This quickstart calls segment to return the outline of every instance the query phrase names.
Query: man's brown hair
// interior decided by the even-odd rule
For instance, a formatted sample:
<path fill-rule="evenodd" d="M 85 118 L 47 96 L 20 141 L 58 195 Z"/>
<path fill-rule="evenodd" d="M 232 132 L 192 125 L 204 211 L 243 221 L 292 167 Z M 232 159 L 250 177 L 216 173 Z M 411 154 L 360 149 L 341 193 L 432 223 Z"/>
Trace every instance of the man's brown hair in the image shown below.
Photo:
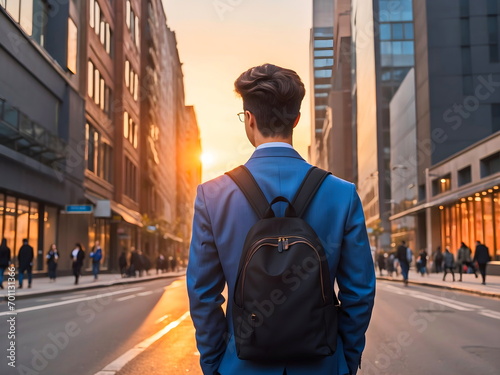
<path fill-rule="evenodd" d="M 305 94 L 305 88 L 300 78 L 295 71 L 270 64 L 263 65 L 254 67 L 241 74 L 235 82 L 235 90 L 242 97 L 244 110 L 247 110 L 255 116 L 259 130 L 264 137 L 281 137 L 286 138 L 292 134 L 293 126 L 296 119 L 299 114 L 301 103 Z"/>

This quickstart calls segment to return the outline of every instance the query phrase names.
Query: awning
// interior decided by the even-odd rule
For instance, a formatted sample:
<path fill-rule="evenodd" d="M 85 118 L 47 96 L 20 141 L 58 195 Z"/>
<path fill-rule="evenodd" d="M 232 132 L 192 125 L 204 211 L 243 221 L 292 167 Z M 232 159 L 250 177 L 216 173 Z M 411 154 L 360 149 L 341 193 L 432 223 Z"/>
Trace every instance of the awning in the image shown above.
<path fill-rule="evenodd" d="M 125 222 L 141 227 L 143 227 L 141 214 L 138 212 L 128 208 L 122 205 L 111 200 L 110 202 L 111 210 L 122 217 Z M 88 200 L 96 205 L 98 200 L 106 199 L 104 198 L 99 198 L 87 193 L 83 194 Z"/>
<path fill-rule="evenodd" d="M 172 240 L 176 242 L 182 243 L 184 242 L 183 239 L 170 233 L 166 233 L 163 238 Z"/>

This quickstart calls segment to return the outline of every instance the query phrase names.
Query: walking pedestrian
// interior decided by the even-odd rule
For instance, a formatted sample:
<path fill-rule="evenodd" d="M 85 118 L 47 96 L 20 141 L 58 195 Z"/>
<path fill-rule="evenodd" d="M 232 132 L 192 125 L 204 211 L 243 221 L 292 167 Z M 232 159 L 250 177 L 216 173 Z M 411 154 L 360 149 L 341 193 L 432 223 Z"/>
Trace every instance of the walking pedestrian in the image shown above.
<path fill-rule="evenodd" d="M 132 247 L 131 250 L 130 267 L 129 271 L 129 275 L 132 277 L 136 277 L 136 272 L 138 272 L 140 277 L 141 275 L 142 277 L 142 269 L 143 269 L 141 257 L 139 253 L 135 248 L 136 247 Z"/>
<path fill-rule="evenodd" d="M 412 254 L 411 249 L 406 246 L 406 242 L 403 240 L 397 249 L 397 258 L 399 262 L 403 279 L 405 286 L 409 285 L 408 284 L 409 273 L 409 269 L 412 259 Z"/>
<path fill-rule="evenodd" d="M 383 276 L 383 272 L 382 271 L 386 269 L 386 260 L 385 256 L 384 251 L 380 251 L 378 256 L 377 258 L 377 262 L 380 276 Z"/>
<path fill-rule="evenodd" d="M 4 273 L 6 269 L 10 266 L 11 255 L 11 251 L 9 247 L 7 247 L 7 242 L 5 238 L 3 238 L 1 243 L 0 246 L 0 289 L 4 289 L 3 284 Z"/>
<path fill-rule="evenodd" d="M 435 265 L 435 272 L 438 273 L 442 272 L 443 270 L 443 260 L 444 260 L 442 251 L 441 246 L 438 246 L 433 260 Z"/>
<path fill-rule="evenodd" d="M 34 254 L 33 248 L 29 244 L 27 239 L 23 239 L 23 244 L 19 251 L 18 258 L 19 266 L 18 271 L 19 269 L 19 288 L 23 287 L 24 274 L 26 271 L 28 278 L 28 288 L 31 288 L 32 284 L 32 268 L 33 264 Z"/>
<path fill-rule="evenodd" d="M 129 273 L 127 269 L 128 264 L 127 259 L 126 251 L 124 250 L 123 250 L 119 258 L 119 264 L 120 270 L 122 277 L 126 277 L 129 276 Z"/>
<path fill-rule="evenodd" d="M 94 277 L 94 281 L 97 281 L 99 272 L 100 270 L 100 264 L 102 257 L 102 250 L 99 241 L 95 241 L 95 243 L 91 253 L 89 255 L 90 258 L 92 258 L 92 272 Z"/>
<path fill-rule="evenodd" d="M 464 270 L 464 264 L 466 267 L 467 273 L 470 267 L 473 271 L 476 278 L 478 277 L 476 270 L 472 261 L 471 254 L 472 253 L 470 248 L 463 242 L 461 242 L 461 247 L 458 249 L 457 254 L 457 263 L 459 268 L 459 272 L 460 276 L 459 281 L 460 283 L 462 280 L 462 274 Z"/>
<path fill-rule="evenodd" d="M 57 249 L 56 244 L 52 244 L 46 256 L 48 269 L 48 274 L 50 282 L 55 282 L 56 280 L 57 274 L 56 276 L 59 256 L 58 250 Z"/>
<path fill-rule="evenodd" d="M 491 256 L 490 256 L 488 247 L 487 247 L 478 240 L 476 242 L 476 247 L 474 257 L 474 261 L 478 263 L 479 270 L 481 274 L 482 278 L 482 285 L 485 285 L 486 275 L 486 271 L 487 263 L 491 260 Z"/>
<path fill-rule="evenodd" d="M 392 277 L 396 267 L 395 266 L 395 255 L 392 251 L 388 256 L 387 261 L 387 268 L 388 276 L 391 277 Z"/>
<path fill-rule="evenodd" d="M 446 248 L 443 257 L 444 273 L 443 277 L 443 281 L 445 281 L 448 271 L 450 271 L 452 275 L 453 281 L 454 282 L 455 281 L 454 270 L 454 266 L 455 264 L 454 259 L 454 255 L 450 252 L 448 248 Z"/>
<path fill-rule="evenodd" d="M 74 284 L 77 285 L 79 281 L 79 277 L 80 277 L 84 259 L 85 257 L 85 253 L 80 243 L 76 243 L 75 246 L 74 250 L 71 252 L 72 264 L 73 275 L 75 276 L 75 280 Z"/>
<path fill-rule="evenodd" d="M 426 249 L 421 249 L 419 253 L 419 258 L 417 262 L 418 265 L 417 266 L 419 273 L 420 271 L 421 276 L 424 276 L 427 272 L 427 258 L 428 256 L 426 251 L 424 250 Z"/>
<path fill-rule="evenodd" d="M 252 182 L 253 192 L 258 192 L 260 205 L 251 204 L 242 190 L 248 185 L 235 183 L 232 177 L 224 175 L 198 186 L 187 276 L 190 310 L 196 331 L 196 337 L 203 374 L 331 374 L 356 374 L 365 344 L 365 333 L 368 326 L 373 306 L 375 287 L 375 272 L 361 203 L 354 185 L 331 175 L 325 177 L 309 204 L 297 202 L 294 207 L 304 208 L 304 214 L 297 213 L 311 228 L 323 244 L 328 266 L 323 268 L 324 288 L 330 289 L 335 281 L 340 289 L 339 297 L 342 307 L 338 316 L 338 333 L 333 335 L 322 323 L 335 316 L 335 309 L 324 315 L 311 316 L 305 309 L 322 294 L 317 287 L 314 293 L 301 294 L 311 280 L 319 280 L 318 263 L 297 265 L 293 269 L 282 268 L 282 276 L 290 287 L 278 289 L 265 299 L 256 301 L 263 309 L 272 308 L 272 314 L 256 311 L 235 328 L 235 315 L 240 307 L 234 300 L 240 261 L 244 247 L 245 239 L 251 227 L 264 221 L 262 207 L 270 216 L 275 210 L 277 218 L 289 220 L 294 205 L 293 198 L 311 167 L 292 147 L 292 133 L 300 118 L 300 105 L 305 93 L 303 84 L 295 72 L 268 64 L 248 69 L 236 80 L 236 91 L 242 96 L 244 112 L 239 115 L 244 122 L 247 137 L 256 150 L 243 169 L 239 168 Z M 282 349 L 309 345 L 317 339 L 337 343 L 336 350 L 324 348 L 323 354 L 304 362 L 296 359 L 304 352 L 295 353 Z M 261 349 L 270 342 L 249 343 L 260 350 L 259 358 L 273 356 L 272 360 L 246 359 L 243 353 L 236 351 L 242 344 L 260 338 L 255 329 L 281 342 Z M 274 251 L 260 254 L 267 254 L 275 259 L 282 254 L 287 260 L 300 245 L 283 237 L 273 237 Z M 269 320 L 299 298 L 304 302 L 282 324 L 288 324 L 287 328 L 270 324 Z M 313 322 L 321 328 L 321 334 L 301 329 Z M 221 307 L 224 302 L 223 291 L 226 285 L 230 294 L 227 311 Z M 283 342 L 284 335 L 296 335 L 298 331 L 304 333 L 299 339 Z M 260 276 L 250 272 L 253 286 L 263 281 Z M 269 201 L 279 201 L 271 209 Z M 280 360 L 273 354 L 281 350 Z M 261 286 L 266 290 L 271 286 L 266 284 Z M 331 301 L 333 293 L 325 298 Z"/>

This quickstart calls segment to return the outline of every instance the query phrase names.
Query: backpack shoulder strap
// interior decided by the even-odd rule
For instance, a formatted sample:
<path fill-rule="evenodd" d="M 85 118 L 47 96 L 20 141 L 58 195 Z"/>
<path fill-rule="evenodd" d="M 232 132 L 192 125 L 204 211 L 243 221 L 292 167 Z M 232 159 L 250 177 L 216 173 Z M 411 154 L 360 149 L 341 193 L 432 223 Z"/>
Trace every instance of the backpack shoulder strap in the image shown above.
<path fill-rule="evenodd" d="M 265 214 L 269 207 L 269 203 L 266 198 L 264 194 L 257 183 L 255 179 L 249 171 L 244 165 L 242 165 L 226 173 L 236 184 L 240 189 L 243 193 L 254 210 L 257 214 L 260 219 L 264 218 Z"/>
<path fill-rule="evenodd" d="M 298 217 L 302 217 L 311 201 L 324 180 L 324 179 L 332 173 L 313 166 L 309 170 L 306 175 L 293 200 L 292 205 L 294 208 Z"/>

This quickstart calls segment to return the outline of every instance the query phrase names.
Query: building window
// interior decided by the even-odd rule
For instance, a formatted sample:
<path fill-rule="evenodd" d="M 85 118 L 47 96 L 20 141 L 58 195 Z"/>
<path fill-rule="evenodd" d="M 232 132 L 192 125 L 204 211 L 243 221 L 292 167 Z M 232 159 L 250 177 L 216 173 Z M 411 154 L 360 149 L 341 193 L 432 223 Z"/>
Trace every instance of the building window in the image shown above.
<path fill-rule="evenodd" d="M 127 157 L 125 157 L 125 168 L 124 179 L 125 177 L 124 186 L 124 194 L 130 198 L 135 201 L 137 200 L 137 168 L 133 162 Z"/>
<path fill-rule="evenodd" d="M 87 169 L 92 172 L 97 176 L 111 183 L 113 182 L 112 174 L 113 168 L 112 164 L 113 160 L 112 151 L 112 147 L 106 142 L 104 142 L 102 137 L 100 134 L 91 124 L 87 123 L 86 126 L 86 159 Z"/>
<path fill-rule="evenodd" d="M 498 152 L 485 158 L 480 161 L 480 170 L 481 178 L 483 178 L 500 172 L 500 152 Z"/>
<path fill-rule="evenodd" d="M 451 177 L 449 174 L 447 175 L 432 181 L 432 190 L 433 196 L 444 193 L 451 190 Z"/>
<path fill-rule="evenodd" d="M 132 69 L 131 64 L 127 59 L 125 62 L 125 84 L 128 89 L 130 93 L 133 97 L 136 102 L 138 99 L 138 89 L 139 91 L 138 82 L 138 74 Z"/>
<path fill-rule="evenodd" d="M 458 171 L 458 185 L 459 187 L 467 184 L 471 182 L 472 182 L 471 167 L 469 166 L 467 167 L 462 169 Z"/>
<path fill-rule="evenodd" d="M 90 27 L 94 30 L 100 41 L 103 46 L 108 54 L 111 55 L 111 49 L 112 43 L 111 44 L 112 34 L 109 23 L 105 19 L 104 15 L 101 11 L 99 4 L 97 0 L 90 0 L 89 5 L 89 23 Z"/>
<path fill-rule="evenodd" d="M 131 143 L 134 148 L 138 148 L 138 126 L 136 122 L 132 119 L 128 112 L 124 111 L 124 125 L 123 129 L 124 133 L 124 137 Z"/>
<path fill-rule="evenodd" d="M 67 67 L 73 74 L 77 74 L 77 67 L 78 45 L 78 31 L 76 26 L 74 22 L 71 18 L 68 18 L 68 36 L 67 59 Z"/>
<path fill-rule="evenodd" d="M 500 103 L 493 103 L 495 104 L 491 104 L 491 115 L 492 133 L 494 133 L 500 130 Z"/>
<path fill-rule="evenodd" d="M 314 73 L 315 78 L 331 78 L 332 76 L 332 70 L 330 69 L 322 69 L 318 70 L 315 70 Z"/>
<path fill-rule="evenodd" d="M 88 95 L 93 99 L 95 104 L 99 106 L 104 113 L 110 118 L 111 112 L 111 99 L 112 94 L 111 90 L 108 85 L 106 85 L 105 81 L 98 69 L 94 65 L 90 59 L 88 62 Z"/>
<path fill-rule="evenodd" d="M 498 41 L 498 35 L 499 31 L 498 24 L 498 15 L 497 14 L 493 15 L 489 15 L 487 18 L 488 35 L 489 41 L 489 54 L 491 63 L 495 63 L 500 61 Z"/>
<path fill-rule="evenodd" d="M 139 23 L 139 19 L 138 17 L 132 8 L 130 1 L 131 0 L 127 0 L 126 5 L 126 24 L 129 30 L 131 38 L 135 43 L 136 47 L 139 48 L 139 42 L 140 44 L 139 35 L 139 31 L 140 27 Z"/>

